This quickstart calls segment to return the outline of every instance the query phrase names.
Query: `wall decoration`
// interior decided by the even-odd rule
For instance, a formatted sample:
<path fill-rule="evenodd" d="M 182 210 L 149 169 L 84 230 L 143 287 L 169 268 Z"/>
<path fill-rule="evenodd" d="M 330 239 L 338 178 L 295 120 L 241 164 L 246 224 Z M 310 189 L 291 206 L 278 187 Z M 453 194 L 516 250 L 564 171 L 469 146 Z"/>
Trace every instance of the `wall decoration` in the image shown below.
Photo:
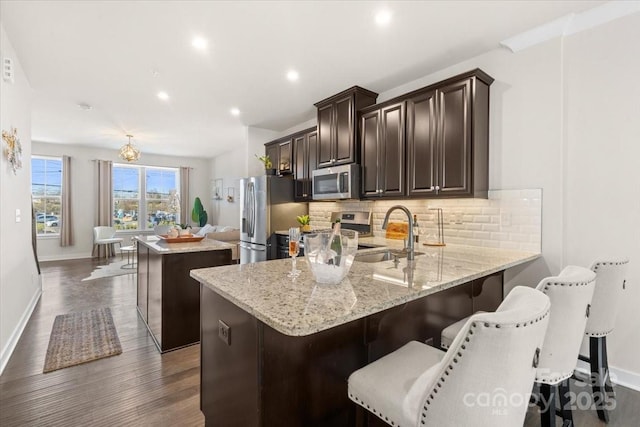
<path fill-rule="evenodd" d="M 22 168 L 22 163 L 21 159 L 22 155 L 22 150 L 20 141 L 17 134 L 17 129 L 12 127 L 10 132 L 2 130 L 2 138 L 8 146 L 5 149 L 5 154 L 12 168 L 14 175 L 17 174 L 17 170 Z"/>
<path fill-rule="evenodd" d="M 227 196 L 226 198 L 227 202 L 232 203 L 234 202 L 235 190 L 235 188 L 234 187 L 231 187 L 227 188 Z"/>
<path fill-rule="evenodd" d="M 213 198 L 215 200 L 222 200 L 223 192 L 223 179 L 215 179 L 212 186 Z"/>

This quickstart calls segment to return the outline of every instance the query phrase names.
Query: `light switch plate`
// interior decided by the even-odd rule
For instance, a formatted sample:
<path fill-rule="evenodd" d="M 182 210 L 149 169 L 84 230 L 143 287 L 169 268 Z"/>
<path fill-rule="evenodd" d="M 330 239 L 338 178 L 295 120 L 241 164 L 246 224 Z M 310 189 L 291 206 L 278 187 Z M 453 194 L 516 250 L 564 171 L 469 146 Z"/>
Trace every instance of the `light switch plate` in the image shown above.
<path fill-rule="evenodd" d="M 16 209 L 15 212 L 15 222 L 17 223 L 21 222 L 21 211 L 20 209 Z"/>

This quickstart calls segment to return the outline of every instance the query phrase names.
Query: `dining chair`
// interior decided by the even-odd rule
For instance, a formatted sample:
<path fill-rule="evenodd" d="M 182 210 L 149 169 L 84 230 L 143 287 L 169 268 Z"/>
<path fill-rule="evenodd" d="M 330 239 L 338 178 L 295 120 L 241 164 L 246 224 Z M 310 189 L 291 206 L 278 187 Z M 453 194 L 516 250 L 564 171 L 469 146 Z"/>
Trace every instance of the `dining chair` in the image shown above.
<path fill-rule="evenodd" d="M 105 260 L 113 254 L 114 254 L 114 250 L 113 245 L 117 243 L 122 247 L 123 238 L 115 237 L 116 231 L 114 227 L 104 226 L 96 226 L 93 230 L 93 248 L 92 255 L 97 253 L 99 257 L 99 248 L 101 245 L 105 246 Z"/>

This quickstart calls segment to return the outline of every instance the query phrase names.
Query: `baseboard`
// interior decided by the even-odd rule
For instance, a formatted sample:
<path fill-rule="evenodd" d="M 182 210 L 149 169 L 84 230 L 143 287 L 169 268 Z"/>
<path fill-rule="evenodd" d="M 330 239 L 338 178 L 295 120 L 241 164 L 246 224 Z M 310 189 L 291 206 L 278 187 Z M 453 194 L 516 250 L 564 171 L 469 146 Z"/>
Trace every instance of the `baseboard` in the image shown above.
<path fill-rule="evenodd" d="M 610 367 L 610 374 L 612 382 L 618 385 L 638 391 L 640 391 L 640 374 L 611 366 Z M 577 371 L 587 375 L 591 374 L 590 373 L 590 369 L 588 363 L 583 361 L 578 361 L 578 364 L 576 368 Z"/>
<path fill-rule="evenodd" d="M 81 259 L 92 258 L 92 253 L 72 253 L 70 254 L 65 254 L 45 256 L 39 256 L 39 261 L 43 262 L 52 261 L 61 261 L 66 260 Z"/>
<path fill-rule="evenodd" d="M 41 283 L 36 292 L 33 296 L 22 316 L 18 324 L 11 335 L 5 347 L 0 355 L 0 375 L 2 374 L 24 330 L 42 294 L 42 287 Z"/>

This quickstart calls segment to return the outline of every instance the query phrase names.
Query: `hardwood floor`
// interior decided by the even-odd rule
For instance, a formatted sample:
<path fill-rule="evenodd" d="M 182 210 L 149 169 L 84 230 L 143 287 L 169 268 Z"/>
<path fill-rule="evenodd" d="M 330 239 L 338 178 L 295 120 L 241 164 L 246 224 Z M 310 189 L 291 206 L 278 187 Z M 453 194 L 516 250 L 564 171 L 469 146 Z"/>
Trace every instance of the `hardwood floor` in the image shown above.
<path fill-rule="evenodd" d="M 160 355 L 153 343 L 146 328 L 136 313 L 136 283 L 134 274 L 82 282 L 100 262 L 95 260 L 74 260 L 70 261 L 43 263 L 43 294 L 0 380 L 0 426 L 200 426 L 204 425 L 204 418 L 199 409 L 199 344 L 194 346 Z M 123 351 L 121 355 L 44 374 L 42 370 L 52 324 L 56 315 L 106 306 L 111 308 Z M 640 393 L 617 386 L 617 409 L 612 412 L 609 426 L 634 426 L 640 423 Z M 594 411 L 575 410 L 574 419 L 577 426 L 593 427 L 608 425 L 599 421 Z M 529 427 L 540 426 L 537 409 L 531 408 L 523 425 Z M 587 390 L 573 384 L 573 391 L 579 394 Z"/>
<path fill-rule="evenodd" d="M 74 260 L 70 261 L 43 263 L 43 294 L 0 380 L 0 426 L 117 426 L 121 425 L 138 426 L 152 425 L 181 426 L 204 426 L 204 418 L 199 409 L 199 345 L 160 355 L 136 311 L 136 276 L 132 274 L 82 282 L 100 262 L 93 260 Z M 110 306 L 123 350 L 121 355 L 44 374 L 42 370 L 50 333 L 55 315 Z"/>

